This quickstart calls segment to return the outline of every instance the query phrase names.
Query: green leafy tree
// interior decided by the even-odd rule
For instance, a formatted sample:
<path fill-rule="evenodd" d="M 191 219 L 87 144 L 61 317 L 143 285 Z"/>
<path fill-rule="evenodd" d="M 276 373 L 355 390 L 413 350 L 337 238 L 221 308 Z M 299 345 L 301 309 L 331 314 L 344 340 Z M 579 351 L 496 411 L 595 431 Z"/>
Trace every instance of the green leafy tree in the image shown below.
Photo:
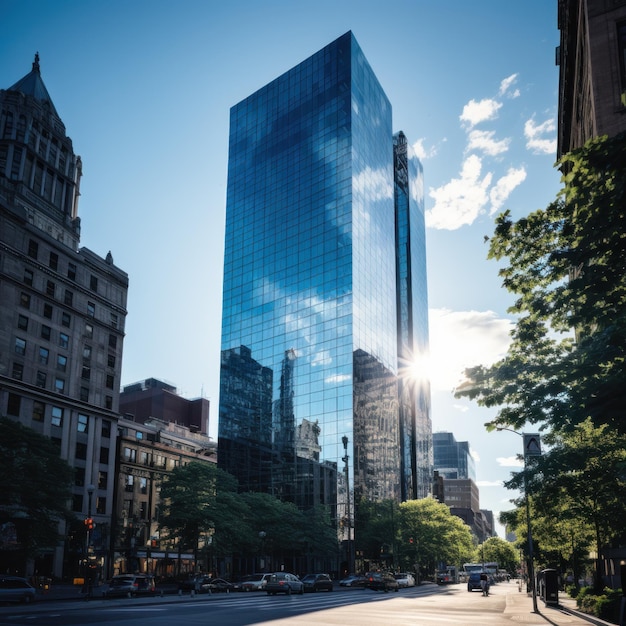
<path fill-rule="evenodd" d="M 177 540 L 180 549 L 193 549 L 197 559 L 199 548 L 207 544 L 213 546 L 213 550 L 230 548 L 243 515 L 247 512 L 244 504 L 237 496 L 237 482 L 235 478 L 212 463 L 194 462 L 176 467 L 164 480 L 161 489 L 161 507 L 160 528 L 166 530 L 169 537 Z"/>
<path fill-rule="evenodd" d="M 61 458 L 58 446 L 49 439 L 11 419 L 2 416 L 0 420 L 0 482 L 0 523 L 16 530 L 15 539 L 24 559 L 36 557 L 42 550 L 57 546 L 59 541 L 59 521 L 64 520 L 70 521 L 73 516 L 68 507 L 72 496 L 71 487 L 74 477 L 74 470 Z"/>
<path fill-rule="evenodd" d="M 489 247 L 489 258 L 509 261 L 500 271 L 504 286 L 517 297 L 510 311 L 518 316 L 509 350 L 505 358 L 490 367 L 479 366 L 466 370 L 468 382 L 457 389 L 456 395 L 475 399 L 481 406 L 500 407 L 490 426 L 509 426 L 522 429 L 526 424 L 537 424 L 549 431 L 567 430 L 590 417 L 595 425 L 607 424 L 619 432 L 626 432 L 626 271 L 626 238 L 624 234 L 626 203 L 626 166 L 625 134 L 591 140 L 582 148 L 565 156 L 560 163 L 565 188 L 549 206 L 515 222 L 508 211 L 500 215 Z"/>
<path fill-rule="evenodd" d="M 498 569 L 504 569 L 510 573 L 514 573 L 517 569 L 519 561 L 518 554 L 514 546 L 510 542 L 506 541 L 499 537 L 490 537 L 481 544 L 478 548 L 479 561 L 490 562 L 498 562 Z"/>
<path fill-rule="evenodd" d="M 398 540 L 402 562 L 405 567 L 412 569 L 414 565 L 431 577 L 436 569 L 439 564 L 461 564 L 475 552 L 470 529 L 461 519 L 451 514 L 448 506 L 431 498 L 424 499 L 407 501 L 399 505 L 400 513 Z"/>
<path fill-rule="evenodd" d="M 371 562 L 380 563 L 386 567 L 393 568 L 398 565 L 396 561 L 397 545 L 397 538 L 400 516 L 399 504 L 391 499 L 380 502 L 374 502 L 364 499 L 359 503 L 356 515 L 356 535 L 358 543 L 358 550 L 363 553 L 364 559 Z"/>

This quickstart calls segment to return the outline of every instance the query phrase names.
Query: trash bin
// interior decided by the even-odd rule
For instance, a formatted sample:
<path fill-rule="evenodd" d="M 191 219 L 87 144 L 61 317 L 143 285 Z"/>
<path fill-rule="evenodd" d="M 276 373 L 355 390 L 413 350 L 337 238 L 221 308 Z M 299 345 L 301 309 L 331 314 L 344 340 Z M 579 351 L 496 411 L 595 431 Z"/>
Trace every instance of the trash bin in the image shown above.
<path fill-rule="evenodd" d="M 556 569 L 544 569 L 539 574 L 540 592 L 540 596 L 546 605 L 558 605 L 558 574 Z"/>

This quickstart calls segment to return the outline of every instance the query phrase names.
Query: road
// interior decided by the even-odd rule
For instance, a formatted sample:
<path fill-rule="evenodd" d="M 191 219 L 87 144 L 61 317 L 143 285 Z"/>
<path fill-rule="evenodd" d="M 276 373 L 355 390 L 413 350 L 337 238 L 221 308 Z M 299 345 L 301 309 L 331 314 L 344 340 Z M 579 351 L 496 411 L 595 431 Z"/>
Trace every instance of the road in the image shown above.
<path fill-rule="evenodd" d="M 292 626 L 386 626 L 441 626 L 462 624 L 466 626 L 499 626 L 514 623 L 515 617 L 505 615 L 507 593 L 514 591 L 512 584 L 503 583 L 492 587 L 490 597 L 483 597 L 480 592 L 468 593 L 465 585 L 438 586 L 430 584 L 388 593 L 381 593 L 368 590 L 337 590 L 333 592 L 286 596 L 282 595 L 270 596 L 264 593 L 240 593 L 140 599 L 120 599 L 43 603 L 24 607 L 8 606 L 0 607 L 0 626 L 26 625 L 31 626 L 104 626 L 124 624 L 130 626 L 170 626 L 175 623 L 190 626 L 216 624 L 223 626 Z M 525 624 L 547 624 L 540 615 L 529 616 L 523 620 Z"/>

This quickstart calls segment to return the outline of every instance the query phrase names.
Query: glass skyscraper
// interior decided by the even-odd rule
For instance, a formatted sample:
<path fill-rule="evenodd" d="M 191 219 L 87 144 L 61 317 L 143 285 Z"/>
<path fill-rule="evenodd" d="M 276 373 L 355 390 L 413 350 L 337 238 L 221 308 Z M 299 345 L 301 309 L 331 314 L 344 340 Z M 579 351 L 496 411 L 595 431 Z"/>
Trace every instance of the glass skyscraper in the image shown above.
<path fill-rule="evenodd" d="M 428 338 L 422 171 L 401 133 L 393 135 L 391 105 L 351 32 L 349 32 L 231 108 L 226 223 L 218 452 L 219 465 L 239 478 L 241 489 L 267 492 L 306 508 L 324 504 L 349 540 L 360 500 L 410 499 L 430 494 L 432 459 L 428 386 L 401 376 L 402 363 L 427 350 Z"/>

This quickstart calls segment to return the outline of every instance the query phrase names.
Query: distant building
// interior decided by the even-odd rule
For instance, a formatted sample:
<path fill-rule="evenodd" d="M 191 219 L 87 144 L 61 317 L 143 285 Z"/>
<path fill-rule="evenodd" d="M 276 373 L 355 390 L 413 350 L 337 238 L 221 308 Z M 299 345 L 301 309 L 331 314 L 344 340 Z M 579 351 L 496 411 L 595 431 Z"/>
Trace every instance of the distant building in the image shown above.
<path fill-rule="evenodd" d="M 176 387 L 166 382 L 151 378 L 142 381 L 124 386 L 119 398 L 119 411 L 121 415 L 131 414 L 134 420 L 142 423 L 153 418 L 187 427 L 190 431 L 208 435 L 209 427 L 209 415 L 210 403 L 208 399 L 204 398 L 187 399 L 178 395 Z"/>
<path fill-rule="evenodd" d="M 560 45 L 556 54 L 559 67 L 559 103 L 557 156 L 561 156 L 583 145 L 588 139 L 604 135 L 614 136 L 626 130 L 626 0 L 558 0 L 558 26 L 560 30 Z"/>
<path fill-rule="evenodd" d="M 468 441 L 457 442 L 453 434 L 448 432 L 437 432 L 433 434 L 433 466 L 440 476 L 450 479 L 470 479 L 476 482 L 476 476 L 475 461 L 471 454 Z"/>
<path fill-rule="evenodd" d="M 452 515 L 459 517 L 469 526 L 472 533 L 475 537 L 481 543 L 490 537 L 495 535 L 493 513 L 487 510 L 480 509 L 479 500 L 479 490 L 474 480 L 470 479 L 451 479 L 443 477 L 435 469 L 434 478 L 433 496 L 438 500 L 448 506 Z"/>
<path fill-rule="evenodd" d="M 162 480 L 173 469 L 192 461 L 217 463 L 216 444 L 207 436 L 172 421 L 143 417 L 134 421 L 133 416 L 128 415 L 119 419 L 118 428 L 115 480 L 116 484 L 111 546 L 112 554 L 110 575 L 138 571 L 166 577 L 195 571 L 194 555 L 189 551 L 179 551 L 176 542 L 160 536 L 158 523 L 160 507 L 159 493 Z"/>
<path fill-rule="evenodd" d="M 83 522 L 90 515 L 97 523 L 90 538 L 89 553 L 93 566 L 106 568 L 112 510 L 119 392 L 129 276 L 115 265 L 110 251 L 104 259 L 80 245 L 80 220 L 78 214 L 82 161 L 74 152 L 72 142 L 41 78 L 39 55 L 35 56 L 31 71 L 12 86 L 0 91 L 0 413 L 16 420 L 57 442 L 61 456 L 75 469 L 72 509 L 78 518 L 76 524 L 59 527 L 64 540 L 26 566 L 42 574 L 70 578 L 81 574 L 86 555 L 86 531 Z M 0 571 L 7 571 L 7 559 L 12 570 L 16 570 L 16 556 L 0 550 Z M 1 523 L 12 523 L 5 515 Z"/>

